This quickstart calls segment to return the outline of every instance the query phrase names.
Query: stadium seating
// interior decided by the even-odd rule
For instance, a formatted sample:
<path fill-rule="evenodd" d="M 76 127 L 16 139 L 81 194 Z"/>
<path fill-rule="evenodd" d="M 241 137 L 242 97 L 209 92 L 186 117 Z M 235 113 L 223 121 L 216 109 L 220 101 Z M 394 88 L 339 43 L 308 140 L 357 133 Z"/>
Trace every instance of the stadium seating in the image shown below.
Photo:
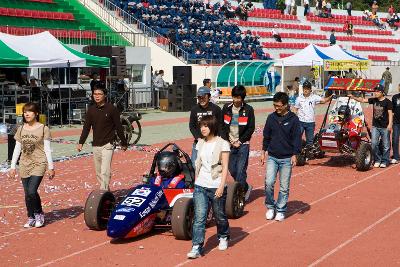
<path fill-rule="evenodd" d="M 376 61 L 388 61 L 388 57 L 386 56 L 380 56 L 372 55 L 368 55 L 368 59 Z"/>
<path fill-rule="evenodd" d="M 396 49 L 393 47 L 385 47 L 367 46 L 354 46 L 353 44 L 352 48 L 353 50 L 358 51 L 370 51 L 387 52 L 396 52 Z"/>
<path fill-rule="evenodd" d="M 20 9 L 10 8 L 0 8 L 0 16 L 20 17 L 25 18 L 43 19 L 56 20 L 65 20 L 69 21 L 74 20 L 74 16 L 72 13 L 54 12 L 47 11 L 33 10 Z"/>
<path fill-rule="evenodd" d="M 92 31 L 67 30 L 63 29 L 52 29 L 36 28 L 20 27 L 16 27 L 0 26 L 0 32 L 6 33 L 14 35 L 29 35 L 39 33 L 44 31 L 48 31 L 56 37 L 59 38 L 75 38 L 92 39 L 97 39 L 96 32 Z"/>
<path fill-rule="evenodd" d="M 354 29 L 353 30 L 354 34 L 358 34 L 377 35 L 393 35 L 391 30 L 376 30 L 356 28 Z M 321 26 L 321 31 L 325 31 L 329 32 L 333 29 L 337 32 L 345 32 L 344 28 L 342 27 L 335 27 Z"/>

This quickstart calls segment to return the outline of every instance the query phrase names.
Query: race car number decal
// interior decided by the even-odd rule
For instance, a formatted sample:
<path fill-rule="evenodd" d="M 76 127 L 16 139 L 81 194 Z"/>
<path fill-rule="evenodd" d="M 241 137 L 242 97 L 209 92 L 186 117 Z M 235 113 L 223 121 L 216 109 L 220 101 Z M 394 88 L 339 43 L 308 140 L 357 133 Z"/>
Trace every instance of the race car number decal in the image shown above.
<path fill-rule="evenodd" d="M 126 216 L 124 215 L 115 215 L 114 218 L 116 220 L 124 220 Z"/>
<path fill-rule="evenodd" d="M 140 207 L 143 203 L 145 200 L 145 199 L 137 197 L 128 197 L 120 204 L 123 205 L 127 206 L 132 207 L 130 206 Z"/>
<path fill-rule="evenodd" d="M 151 193 L 151 190 L 148 188 L 138 188 L 134 190 L 131 194 L 132 195 L 134 195 L 146 197 Z"/>

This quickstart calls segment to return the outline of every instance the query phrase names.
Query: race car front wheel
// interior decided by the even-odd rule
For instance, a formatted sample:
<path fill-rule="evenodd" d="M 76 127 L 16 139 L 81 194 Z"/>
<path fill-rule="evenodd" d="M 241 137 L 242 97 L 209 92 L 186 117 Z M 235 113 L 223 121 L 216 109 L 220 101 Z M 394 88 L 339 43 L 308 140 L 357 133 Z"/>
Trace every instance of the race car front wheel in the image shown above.
<path fill-rule="evenodd" d="M 172 212 L 172 217 L 171 222 L 173 235 L 174 235 L 176 239 L 181 240 L 190 240 L 192 236 L 192 228 L 194 216 L 194 206 L 192 198 L 179 198 L 175 203 Z"/>
<path fill-rule="evenodd" d="M 92 230 L 104 230 L 107 228 L 107 224 L 110 216 L 115 204 L 115 199 L 114 195 L 110 192 L 105 190 L 95 190 L 91 192 L 86 201 L 84 212 L 84 219 L 87 226 Z"/>
<path fill-rule="evenodd" d="M 234 219 L 238 218 L 242 216 L 244 212 L 245 198 L 245 193 L 241 185 L 238 182 L 228 183 L 225 210 L 228 218 L 233 219 Z"/>

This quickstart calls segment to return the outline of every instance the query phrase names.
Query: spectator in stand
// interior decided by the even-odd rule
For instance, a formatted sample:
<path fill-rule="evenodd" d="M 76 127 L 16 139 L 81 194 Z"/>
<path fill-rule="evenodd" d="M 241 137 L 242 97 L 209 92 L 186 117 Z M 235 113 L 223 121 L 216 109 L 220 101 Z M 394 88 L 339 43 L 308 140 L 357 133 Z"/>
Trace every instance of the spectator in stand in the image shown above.
<path fill-rule="evenodd" d="M 325 8 L 326 8 L 327 17 L 332 17 L 332 12 L 331 14 L 332 10 L 332 6 L 330 2 L 331 1 L 327 1 Z"/>
<path fill-rule="evenodd" d="M 348 16 L 351 16 L 352 6 L 352 2 L 350 1 L 349 0 L 346 4 L 346 8 Z"/>
<path fill-rule="evenodd" d="M 245 8 L 247 12 L 251 12 L 254 11 L 255 7 L 251 0 L 250 0 L 245 4 Z"/>
<path fill-rule="evenodd" d="M 393 123 L 393 106 L 391 101 L 385 97 L 384 88 L 382 85 L 378 84 L 375 90 L 376 90 L 374 97 L 368 99 L 361 97 L 356 97 L 350 94 L 348 97 L 362 103 L 368 103 L 373 105 L 372 135 L 371 140 L 372 149 L 374 154 L 374 158 L 375 162 L 374 167 L 377 168 L 385 168 L 389 165 L 390 161 L 390 133 L 392 129 Z M 382 149 L 380 149 L 380 143 L 382 143 Z"/>
<path fill-rule="evenodd" d="M 333 28 L 331 31 L 330 39 L 329 37 L 330 43 L 331 46 L 336 44 L 335 30 Z"/>
<path fill-rule="evenodd" d="M 295 1 L 293 0 L 285 0 L 285 7 L 284 14 L 289 15 L 291 10 L 289 9 L 291 9 L 291 5 L 292 1 Z"/>
<path fill-rule="evenodd" d="M 388 13 L 391 17 L 393 15 L 395 11 L 393 6 L 392 3 L 388 9 Z"/>
<path fill-rule="evenodd" d="M 274 38 L 276 42 L 282 42 L 282 40 L 280 35 L 278 31 L 277 32 L 278 25 L 275 24 L 273 29 L 272 30 L 272 37 Z"/>
<path fill-rule="evenodd" d="M 379 6 L 377 3 L 377 1 L 373 1 L 373 3 L 371 7 L 372 15 L 377 15 L 377 13 Z"/>
<path fill-rule="evenodd" d="M 369 10 L 366 10 L 363 12 L 362 19 L 366 21 L 370 21 L 372 20 L 371 15 L 372 15 Z"/>
<path fill-rule="evenodd" d="M 304 8 L 304 16 L 307 16 L 309 12 L 309 0 L 304 0 L 304 6 L 303 4 Z"/>
<path fill-rule="evenodd" d="M 240 20 L 247 21 L 248 16 L 244 1 L 242 1 L 236 9 L 235 12 L 237 16 Z"/>
<path fill-rule="evenodd" d="M 345 32 L 346 32 L 348 36 L 352 36 L 353 34 L 353 25 L 350 21 L 346 21 L 346 22 L 343 28 Z"/>
<path fill-rule="evenodd" d="M 292 0 L 291 4 L 290 15 L 297 15 L 297 7 L 295 1 L 296 0 Z"/>
<path fill-rule="evenodd" d="M 396 164 L 400 161 L 399 148 L 400 128 L 400 83 L 398 86 L 398 93 L 396 94 L 392 97 L 393 113 L 393 126 L 392 141 L 393 157 L 391 161 L 391 164 Z"/>
<path fill-rule="evenodd" d="M 397 14 L 395 13 L 390 16 L 388 13 L 387 21 L 388 25 L 395 30 L 398 30 L 398 25 L 397 27 L 395 23 L 399 22 L 400 20 Z"/>

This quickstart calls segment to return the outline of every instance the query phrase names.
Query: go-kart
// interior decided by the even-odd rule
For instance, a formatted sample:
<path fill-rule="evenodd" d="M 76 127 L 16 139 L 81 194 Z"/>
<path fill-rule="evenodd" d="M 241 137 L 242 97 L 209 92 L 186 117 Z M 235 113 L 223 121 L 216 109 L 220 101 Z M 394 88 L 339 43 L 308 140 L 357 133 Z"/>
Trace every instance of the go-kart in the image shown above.
<path fill-rule="evenodd" d="M 301 153 L 297 157 L 297 165 L 301 166 L 305 165 L 306 161 L 317 158 L 323 158 L 326 152 L 330 152 L 353 156 L 355 161 L 357 171 L 366 171 L 370 169 L 374 160 L 370 141 L 371 133 L 365 118 L 364 112 L 360 103 L 348 97 L 335 97 L 330 100 L 319 132 L 315 134 L 312 144 L 306 145 L 304 141 Z M 362 88 L 358 90 L 354 89 L 350 92 L 355 92 L 366 91 L 370 92 L 374 90 Z M 331 106 L 333 99 L 335 99 L 335 103 Z M 336 88 L 336 90 L 343 90 L 343 88 Z M 373 82 L 379 83 L 379 79 Z M 329 89 L 329 86 L 324 89 Z"/>
<path fill-rule="evenodd" d="M 103 230 L 107 229 L 107 235 L 112 238 L 132 238 L 148 232 L 157 227 L 172 227 L 172 232 L 176 239 L 186 240 L 191 239 L 194 211 L 193 198 L 195 173 L 189 156 L 175 144 L 170 143 L 163 147 L 160 151 L 155 154 L 149 174 L 143 176 L 143 184 L 137 186 L 128 190 L 128 193 L 117 200 L 113 193 L 103 190 L 96 190 L 91 192 L 86 201 L 84 212 L 84 219 L 87 226 L 93 230 Z M 161 178 L 156 172 L 157 159 L 162 152 L 167 150 L 168 147 L 172 148 L 172 152 L 176 154 L 179 159 L 181 166 L 181 170 L 180 174 L 170 179 Z M 226 210 L 228 218 L 238 218 L 243 215 L 244 205 L 244 193 L 239 183 L 235 182 L 229 184 L 227 189 Z M 212 209 L 209 209 L 208 220 L 212 220 Z"/>

